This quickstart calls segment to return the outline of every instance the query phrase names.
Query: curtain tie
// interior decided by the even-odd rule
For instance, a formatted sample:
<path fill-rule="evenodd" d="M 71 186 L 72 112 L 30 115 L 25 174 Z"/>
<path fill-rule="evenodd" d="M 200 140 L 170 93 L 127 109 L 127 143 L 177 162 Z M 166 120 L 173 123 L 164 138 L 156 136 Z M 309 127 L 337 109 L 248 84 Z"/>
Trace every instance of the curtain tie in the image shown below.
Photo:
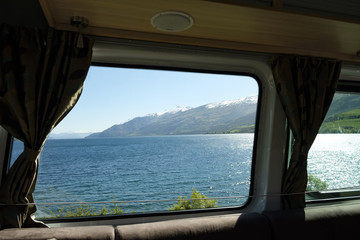
<path fill-rule="evenodd" d="M 33 161 L 37 159 L 40 154 L 41 150 L 42 149 L 36 150 L 35 150 L 25 146 L 24 148 L 24 152 L 25 156 L 27 156 L 26 160 L 29 161 Z"/>

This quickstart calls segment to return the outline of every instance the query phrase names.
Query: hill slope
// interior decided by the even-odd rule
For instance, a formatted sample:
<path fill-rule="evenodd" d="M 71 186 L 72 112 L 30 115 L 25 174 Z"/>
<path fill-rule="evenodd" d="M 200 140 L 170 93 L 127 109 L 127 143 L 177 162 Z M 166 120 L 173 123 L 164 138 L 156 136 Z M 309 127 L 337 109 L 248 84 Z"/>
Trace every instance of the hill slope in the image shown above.
<path fill-rule="evenodd" d="M 235 133 L 254 132 L 257 101 L 257 96 L 252 96 L 243 99 L 209 104 L 194 108 L 180 108 L 167 112 L 159 113 L 135 118 L 122 124 L 115 125 L 99 133 L 92 134 L 87 138 L 104 137 L 139 136 L 164 135 L 196 134 L 217 133 Z M 343 94 L 339 93 L 335 95 L 331 106 L 319 132 L 320 133 L 360 133 L 360 95 L 354 94 Z"/>
<path fill-rule="evenodd" d="M 337 93 L 334 97 L 333 101 L 325 119 L 318 133 L 360 133 L 360 94 L 342 93 Z"/>
<path fill-rule="evenodd" d="M 180 108 L 173 111 L 148 115 L 143 117 L 138 117 L 122 124 L 115 125 L 99 133 L 91 134 L 88 138 L 101 137 L 139 136 L 164 135 L 197 134 L 212 133 L 247 132 L 253 132 L 256 114 L 257 96 L 251 96 L 243 99 L 209 104 L 194 108 Z"/>
<path fill-rule="evenodd" d="M 360 133 L 360 109 L 356 109 L 350 111 L 337 114 L 327 118 L 323 123 L 321 127 L 319 132 L 322 133 Z"/>

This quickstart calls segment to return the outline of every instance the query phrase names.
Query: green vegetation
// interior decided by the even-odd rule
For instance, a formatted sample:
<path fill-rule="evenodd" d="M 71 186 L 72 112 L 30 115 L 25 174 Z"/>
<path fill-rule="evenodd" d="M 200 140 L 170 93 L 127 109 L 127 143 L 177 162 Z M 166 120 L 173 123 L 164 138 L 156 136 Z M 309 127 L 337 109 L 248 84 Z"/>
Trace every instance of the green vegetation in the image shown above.
<path fill-rule="evenodd" d="M 114 200 L 112 208 L 108 208 L 104 205 L 101 209 L 97 209 L 93 206 L 91 206 L 87 204 L 79 204 L 79 205 L 63 207 L 55 211 L 50 210 L 52 209 L 47 208 L 43 208 L 44 211 L 51 215 L 52 216 L 48 218 L 61 218 L 82 217 L 92 216 L 111 215 L 116 215 L 124 213 L 124 211 L 118 205 Z"/>
<path fill-rule="evenodd" d="M 341 93 L 337 92 L 334 97 L 328 112 L 327 115 L 329 117 L 345 112 L 351 111 L 359 108 L 360 104 L 360 96 L 359 94 L 349 93 Z"/>
<path fill-rule="evenodd" d="M 326 190 L 328 187 L 327 183 L 319 178 L 314 176 L 310 174 L 308 176 L 308 182 L 307 186 L 306 191 L 319 191 Z"/>
<path fill-rule="evenodd" d="M 95 208 L 95 207 L 88 204 L 81 204 L 64 207 L 54 211 L 49 208 L 43 207 L 42 210 L 51 216 L 46 218 L 61 218 L 84 217 L 94 216 L 113 215 L 117 215 L 125 213 L 123 209 L 113 199 L 113 205 L 110 207 L 106 207 L 105 205 L 100 209 Z M 168 208 L 170 211 L 181 210 L 195 209 L 212 208 L 217 207 L 217 199 L 210 199 L 203 194 L 201 194 L 194 188 L 190 200 L 186 196 L 184 197 L 179 196 L 178 203 Z"/>
<path fill-rule="evenodd" d="M 245 126 L 241 126 L 233 128 L 228 130 L 210 131 L 205 134 L 227 134 L 244 133 L 254 133 L 255 129 L 255 125 L 243 125 Z"/>
<path fill-rule="evenodd" d="M 193 191 L 191 195 L 191 197 L 189 200 L 185 195 L 184 197 L 180 196 L 178 198 L 178 202 L 171 207 L 169 207 L 170 212 L 171 211 L 179 210 L 200 209 L 209 208 L 213 208 L 217 207 L 217 200 L 215 199 L 210 199 L 203 194 L 201 194 L 195 189 L 193 189 Z"/>
<path fill-rule="evenodd" d="M 327 118 L 323 123 L 320 129 L 319 133 L 360 133 L 360 109 L 356 109 L 350 111 L 337 114 L 333 116 Z"/>

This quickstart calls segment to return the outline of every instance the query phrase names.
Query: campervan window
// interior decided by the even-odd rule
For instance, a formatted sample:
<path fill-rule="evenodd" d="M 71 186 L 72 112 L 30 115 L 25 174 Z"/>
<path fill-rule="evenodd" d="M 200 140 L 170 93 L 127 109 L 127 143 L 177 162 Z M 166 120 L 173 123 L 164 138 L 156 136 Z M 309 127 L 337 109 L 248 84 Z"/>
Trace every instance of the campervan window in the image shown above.
<path fill-rule="evenodd" d="M 308 179 L 307 196 L 308 202 L 310 202 L 322 199 L 352 198 L 360 196 L 360 176 L 359 172 L 360 160 L 359 149 L 360 139 L 360 94 L 357 90 L 357 84 L 347 82 L 339 84 L 339 89 L 336 93 L 326 116 L 314 143 L 313 144 L 308 156 Z"/>
<path fill-rule="evenodd" d="M 92 66 L 88 74 L 82 94 L 78 103 L 65 119 L 51 132 L 40 156 L 39 174 L 34 195 L 38 207 L 37 218 L 49 218 L 160 212 L 170 213 L 180 210 L 216 209 L 224 207 L 237 207 L 245 205 L 251 192 L 251 183 L 259 92 L 258 82 L 251 76 L 230 72 L 199 72 L 121 67 L 117 66 Z M 18 141 L 14 141 L 12 158 L 13 162 L 21 151 L 22 144 Z"/>

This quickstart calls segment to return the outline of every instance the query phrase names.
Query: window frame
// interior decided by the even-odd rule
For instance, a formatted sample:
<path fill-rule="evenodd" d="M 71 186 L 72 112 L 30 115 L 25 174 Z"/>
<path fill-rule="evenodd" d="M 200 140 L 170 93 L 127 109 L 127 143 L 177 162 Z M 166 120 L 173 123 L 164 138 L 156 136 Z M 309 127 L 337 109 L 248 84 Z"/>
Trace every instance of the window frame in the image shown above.
<path fill-rule="evenodd" d="M 194 47 L 131 41 L 117 40 L 116 42 L 100 41 L 94 47 L 93 66 L 118 66 L 136 68 L 144 68 L 213 73 L 221 73 L 252 76 L 259 84 L 258 102 L 255 127 L 249 201 L 243 206 L 168 212 L 142 213 L 140 214 L 85 217 L 77 218 L 47 219 L 43 221 L 52 226 L 72 226 L 84 223 L 91 224 L 104 223 L 119 224 L 127 224 L 193 217 L 221 215 L 252 211 L 260 211 L 268 209 L 279 209 L 281 204 L 281 197 L 267 196 L 267 192 L 279 192 L 284 162 L 283 150 L 287 147 L 285 142 L 287 137 L 285 119 L 281 105 L 277 98 L 276 90 L 272 80 L 271 69 L 268 60 L 269 56 L 265 54 L 252 54 L 241 52 L 227 51 L 220 49 Z M 282 160 L 273 164 L 269 161 L 273 158 Z M 269 166 L 275 173 L 276 177 L 269 173 Z M 266 111 L 267 107 L 275 111 Z M 275 144 L 279 139 L 282 144 Z M 173 56 L 177 59 L 167 60 Z"/>
<path fill-rule="evenodd" d="M 261 83 L 256 75 L 240 72 L 221 71 L 201 70 L 194 70 L 186 68 L 164 67 L 154 66 L 132 65 L 119 64 L 99 63 L 92 63 L 92 66 L 100 67 L 104 67 L 119 68 L 156 70 L 175 71 L 194 73 L 219 74 L 223 75 L 242 76 L 252 77 L 257 83 L 259 88 L 258 93 L 258 103 L 256 109 L 255 127 L 254 134 L 254 138 L 252 152 L 252 160 L 250 174 L 249 196 L 253 196 L 253 183 L 256 154 L 259 117 L 261 97 Z M 146 217 L 144 218 L 155 216 L 182 215 L 194 214 L 201 213 L 205 212 L 214 214 L 218 212 L 229 211 L 240 211 L 245 208 L 249 205 L 252 199 L 251 197 L 248 197 L 246 201 L 243 205 L 239 206 L 229 206 L 213 208 L 201 209 L 186 210 L 176 211 L 166 211 L 152 212 L 138 213 L 115 215 L 93 216 L 87 217 L 71 218 L 67 218 L 45 219 L 39 218 L 38 220 L 44 221 L 45 223 L 56 222 L 60 221 L 63 222 L 71 221 L 73 219 L 85 221 L 99 218 L 108 220 L 109 219 L 115 219 L 137 217 Z"/>
<path fill-rule="evenodd" d="M 0 162 L 0 169 L 1 167 L 0 174 L 0 180 L 2 184 L 5 180 L 5 177 L 9 169 L 10 165 L 11 154 L 12 150 L 13 138 L 4 128 L 0 126 L 0 142 L 2 142 L 5 144 L 0 145 L 0 160 L 2 160 L 2 162 Z"/>
<path fill-rule="evenodd" d="M 358 188 L 346 188 L 339 190 L 329 190 L 317 191 L 305 192 L 305 196 L 306 198 L 305 202 L 307 206 L 310 206 L 318 204 L 328 204 L 341 201 L 348 200 L 360 199 L 360 187 Z M 360 83 L 357 79 L 353 80 L 342 80 L 340 79 L 337 87 L 336 92 L 341 93 L 351 93 L 360 94 Z"/>

